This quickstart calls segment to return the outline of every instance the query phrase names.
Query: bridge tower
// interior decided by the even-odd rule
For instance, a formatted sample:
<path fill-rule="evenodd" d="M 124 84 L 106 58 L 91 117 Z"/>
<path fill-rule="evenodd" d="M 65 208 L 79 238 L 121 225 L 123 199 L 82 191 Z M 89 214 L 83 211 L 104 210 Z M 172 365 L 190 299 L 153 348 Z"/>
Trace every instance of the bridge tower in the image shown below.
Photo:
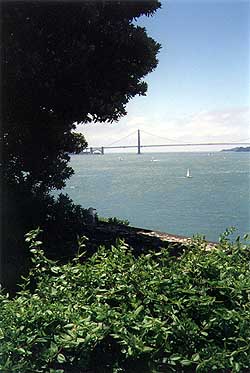
<path fill-rule="evenodd" d="M 138 141 L 137 150 L 138 148 L 137 154 L 141 154 L 141 150 L 140 135 L 140 131 L 138 128 Z"/>

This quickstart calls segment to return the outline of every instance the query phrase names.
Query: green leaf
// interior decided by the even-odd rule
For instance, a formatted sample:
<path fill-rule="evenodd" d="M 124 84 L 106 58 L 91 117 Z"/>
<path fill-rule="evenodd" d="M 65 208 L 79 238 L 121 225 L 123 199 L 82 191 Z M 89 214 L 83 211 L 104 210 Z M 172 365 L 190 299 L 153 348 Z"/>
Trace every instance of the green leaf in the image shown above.
<path fill-rule="evenodd" d="M 133 352 L 130 346 L 128 348 L 128 355 L 131 356 L 132 356 Z"/>
<path fill-rule="evenodd" d="M 185 359 L 183 360 L 181 360 L 180 363 L 184 366 L 190 366 L 192 363 L 192 361 Z"/>
<path fill-rule="evenodd" d="M 68 342 L 68 341 L 72 340 L 72 335 L 65 333 L 64 333 L 60 335 L 60 341 Z"/>
<path fill-rule="evenodd" d="M 192 361 L 195 362 L 199 361 L 200 357 L 199 353 L 196 354 L 192 356 Z"/>
<path fill-rule="evenodd" d="M 22 348 L 18 348 L 17 351 L 22 354 L 25 354 L 27 352 Z"/>
<path fill-rule="evenodd" d="M 49 347 L 50 355 L 51 356 L 55 355 L 58 351 L 58 347 L 57 344 L 52 341 L 51 340 L 50 349 Z"/>
<path fill-rule="evenodd" d="M 57 356 L 57 361 L 60 363 L 64 363 L 66 360 L 65 356 L 61 353 L 60 352 Z"/>
<path fill-rule="evenodd" d="M 208 336 L 208 333 L 204 331 L 201 331 L 201 334 L 205 336 Z"/>
<path fill-rule="evenodd" d="M 4 338 L 4 334 L 2 329 L 0 327 L 0 339 L 3 339 Z"/>
<path fill-rule="evenodd" d="M 171 356 L 170 359 L 172 361 L 177 361 L 181 359 L 181 356 Z"/>
<path fill-rule="evenodd" d="M 235 363 L 234 364 L 234 368 L 236 372 L 240 372 L 240 368 L 241 370 L 239 363 L 237 362 Z"/>
<path fill-rule="evenodd" d="M 147 353 L 153 351 L 153 348 L 148 346 L 144 346 L 142 350 L 143 352 Z"/>
<path fill-rule="evenodd" d="M 51 266 L 51 271 L 56 274 L 59 272 L 61 268 L 58 266 L 53 266 L 52 268 Z"/>
<path fill-rule="evenodd" d="M 134 312 L 134 316 L 137 316 L 144 308 L 143 304 L 142 306 L 141 304 Z"/>

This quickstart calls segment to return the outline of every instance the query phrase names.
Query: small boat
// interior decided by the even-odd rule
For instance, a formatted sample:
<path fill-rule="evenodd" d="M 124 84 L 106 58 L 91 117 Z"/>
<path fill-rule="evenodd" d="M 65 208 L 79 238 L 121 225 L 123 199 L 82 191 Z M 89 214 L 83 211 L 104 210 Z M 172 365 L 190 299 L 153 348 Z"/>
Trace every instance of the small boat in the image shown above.
<path fill-rule="evenodd" d="M 187 170 L 186 177 L 187 178 L 192 178 L 189 167 Z"/>

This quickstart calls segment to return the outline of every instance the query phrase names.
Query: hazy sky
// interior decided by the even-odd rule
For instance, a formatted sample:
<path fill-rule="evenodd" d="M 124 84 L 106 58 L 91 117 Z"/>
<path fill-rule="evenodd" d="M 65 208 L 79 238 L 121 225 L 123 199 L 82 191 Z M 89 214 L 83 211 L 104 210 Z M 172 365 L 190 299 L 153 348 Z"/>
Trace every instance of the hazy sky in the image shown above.
<path fill-rule="evenodd" d="M 228 0 L 220 1 L 210 0 L 206 1 L 202 0 L 193 1 L 163 0 L 161 9 L 157 11 L 153 17 L 143 17 L 138 20 L 138 24 L 145 27 L 149 35 L 161 44 L 162 48 L 158 56 L 159 60 L 158 67 L 145 78 L 148 84 L 148 96 L 134 98 L 127 106 L 128 115 L 115 124 L 91 124 L 79 126 L 78 130 L 83 132 L 90 146 L 108 145 L 138 129 L 163 137 L 182 142 L 203 142 L 234 141 L 250 138 L 250 128 L 249 124 L 250 112 L 250 0 Z M 142 144 L 148 144 L 165 143 L 164 139 L 151 136 L 142 131 Z M 118 144 L 136 144 L 136 134 Z M 171 150 L 186 150 L 176 148 Z M 187 150 L 200 150 L 196 148 Z"/>

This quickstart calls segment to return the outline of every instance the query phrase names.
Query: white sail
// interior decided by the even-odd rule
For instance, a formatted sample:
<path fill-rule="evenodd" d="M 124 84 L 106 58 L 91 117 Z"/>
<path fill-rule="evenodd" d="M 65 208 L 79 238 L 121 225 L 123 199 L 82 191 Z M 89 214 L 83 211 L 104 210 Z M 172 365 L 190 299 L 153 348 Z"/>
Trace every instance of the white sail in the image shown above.
<path fill-rule="evenodd" d="M 189 178 L 191 178 L 192 177 L 190 171 L 190 170 L 188 167 L 186 177 Z"/>

